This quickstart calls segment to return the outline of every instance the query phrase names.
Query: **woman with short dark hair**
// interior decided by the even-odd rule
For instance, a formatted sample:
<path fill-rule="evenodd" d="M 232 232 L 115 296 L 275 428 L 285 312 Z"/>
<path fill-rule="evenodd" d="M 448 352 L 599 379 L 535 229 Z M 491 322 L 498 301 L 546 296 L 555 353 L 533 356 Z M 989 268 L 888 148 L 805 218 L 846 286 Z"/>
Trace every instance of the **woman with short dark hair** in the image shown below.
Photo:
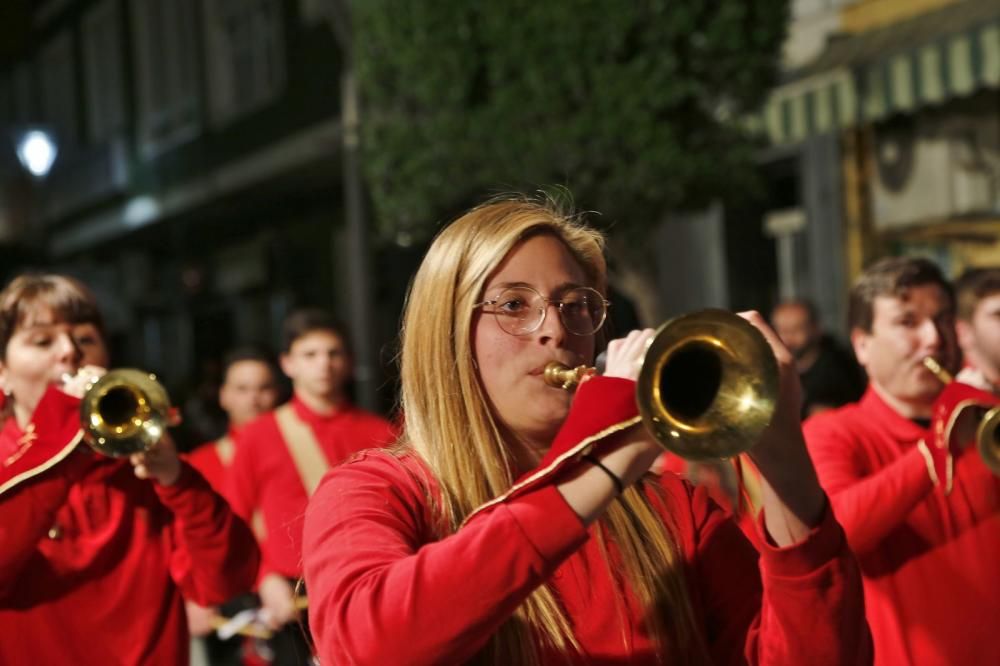
<path fill-rule="evenodd" d="M 252 534 L 196 471 L 178 458 L 172 439 L 166 434 L 151 450 L 122 459 L 100 456 L 81 443 L 80 402 L 84 378 L 100 375 L 108 361 L 103 323 L 94 297 L 81 282 L 63 275 L 27 275 L 16 278 L 0 294 L 0 383 L 4 392 L 0 447 L 0 664 L 79 664 L 174 665 L 188 663 L 189 646 L 182 595 L 206 605 L 217 604 L 252 587 L 259 557 Z"/>

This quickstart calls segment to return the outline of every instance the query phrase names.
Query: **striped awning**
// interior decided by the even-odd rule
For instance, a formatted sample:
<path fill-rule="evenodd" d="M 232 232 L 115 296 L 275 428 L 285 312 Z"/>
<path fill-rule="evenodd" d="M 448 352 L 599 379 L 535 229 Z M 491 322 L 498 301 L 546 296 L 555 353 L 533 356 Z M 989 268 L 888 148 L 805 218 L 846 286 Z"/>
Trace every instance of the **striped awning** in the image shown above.
<path fill-rule="evenodd" d="M 822 54 L 809 65 L 790 73 L 785 82 L 772 91 L 762 113 L 751 121 L 751 128 L 765 133 L 772 144 L 796 143 L 811 135 L 879 120 L 895 113 L 910 113 L 920 108 L 935 105 L 985 89 L 1000 89 L 1000 3 L 964 2 L 923 15 L 900 25 L 833 40 Z"/>

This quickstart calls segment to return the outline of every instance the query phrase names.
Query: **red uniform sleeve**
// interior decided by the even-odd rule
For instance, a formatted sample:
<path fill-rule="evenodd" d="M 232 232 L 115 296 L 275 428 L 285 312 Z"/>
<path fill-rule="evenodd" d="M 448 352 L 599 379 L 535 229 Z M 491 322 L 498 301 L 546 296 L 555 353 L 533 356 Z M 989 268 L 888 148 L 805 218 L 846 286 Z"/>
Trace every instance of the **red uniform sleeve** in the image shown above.
<path fill-rule="evenodd" d="M 259 551 L 251 531 L 245 522 L 231 511 L 225 500 L 213 491 L 205 479 L 187 463 L 182 463 L 182 472 L 176 483 L 170 486 L 154 485 L 161 502 L 172 512 L 171 541 L 172 545 L 171 574 L 186 598 L 204 606 L 217 605 L 252 589 L 259 564 Z"/>
<path fill-rule="evenodd" d="M 834 513 L 844 530 L 851 548 L 860 555 L 865 555 L 878 547 L 881 541 L 900 525 L 917 504 L 931 492 L 933 485 L 924 459 L 916 446 L 888 465 L 873 473 L 865 469 L 858 454 L 858 447 L 862 445 L 844 424 L 825 414 L 806 422 L 803 429 L 809 451 L 821 483 L 830 499 Z"/>
<path fill-rule="evenodd" d="M 77 453 L 69 456 L 50 469 L 0 496 L 0 600 L 4 597 L 17 579 L 21 570 L 36 552 L 38 543 L 54 524 L 56 514 L 66 501 L 71 487 L 93 462 L 86 453 Z"/>
<path fill-rule="evenodd" d="M 426 501 L 413 483 L 408 489 L 402 464 L 386 454 L 369 453 L 332 471 L 317 491 L 306 514 L 304 570 L 310 598 L 310 622 L 321 660 L 330 663 L 377 664 L 405 663 L 412 664 L 462 663 L 472 657 L 532 591 L 551 575 L 557 566 L 587 540 L 587 531 L 554 486 L 546 486 L 480 512 L 453 535 L 428 543 L 426 520 L 419 515 Z"/>
<path fill-rule="evenodd" d="M 712 664 L 824 664 L 850 666 L 871 663 L 873 657 L 871 637 L 865 617 L 861 572 L 831 511 L 827 510 L 823 520 L 802 543 L 780 549 L 758 538 L 759 557 L 738 526 L 699 488 L 693 494 L 692 509 L 700 524 L 696 560 L 696 583 L 700 586 L 707 613 L 706 632 Z M 764 530 L 761 516 L 758 529 Z"/>
<path fill-rule="evenodd" d="M 38 544 L 55 522 L 56 514 L 66 501 L 71 487 L 95 463 L 95 458 L 87 452 L 73 452 L 79 441 L 79 400 L 51 387 L 42 397 L 32 417 L 36 438 L 22 445 L 7 440 L 0 442 L 0 451 L 4 451 L 0 466 L 0 599 L 8 591 L 20 572 L 36 552 Z"/>

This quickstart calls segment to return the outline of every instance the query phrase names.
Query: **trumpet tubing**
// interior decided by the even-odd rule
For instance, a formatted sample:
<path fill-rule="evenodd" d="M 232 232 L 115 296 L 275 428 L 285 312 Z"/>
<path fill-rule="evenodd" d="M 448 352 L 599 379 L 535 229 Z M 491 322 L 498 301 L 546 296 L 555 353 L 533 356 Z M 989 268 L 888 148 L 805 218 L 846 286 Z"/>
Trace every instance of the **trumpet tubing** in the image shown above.
<path fill-rule="evenodd" d="M 995 475 L 1000 476 L 1000 407 L 993 407 L 987 411 L 981 419 L 976 430 L 975 442 L 977 450 L 983 462 Z M 938 361 L 932 357 L 924 357 L 923 364 L 944 384 L 948 384 L 954 381 L 954 377 L 940 365 Z"/>

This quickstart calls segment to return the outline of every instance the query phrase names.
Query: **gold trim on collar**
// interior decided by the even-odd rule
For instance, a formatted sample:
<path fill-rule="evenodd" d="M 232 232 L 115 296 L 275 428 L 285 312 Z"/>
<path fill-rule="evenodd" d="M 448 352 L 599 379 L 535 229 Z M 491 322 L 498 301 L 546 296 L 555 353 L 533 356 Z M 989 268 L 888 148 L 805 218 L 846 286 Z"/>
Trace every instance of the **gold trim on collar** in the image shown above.
<path fill-rule="evenodd" d="M 40 465 L 12 478 L 0 486 L 0 496 L 23 481 L 38 475 L 52 467 L 67 457 L 76 447 L 82 439 L 83 433 L 82 429 L 77 431 L 76 435 L 55 455 Z"/>

